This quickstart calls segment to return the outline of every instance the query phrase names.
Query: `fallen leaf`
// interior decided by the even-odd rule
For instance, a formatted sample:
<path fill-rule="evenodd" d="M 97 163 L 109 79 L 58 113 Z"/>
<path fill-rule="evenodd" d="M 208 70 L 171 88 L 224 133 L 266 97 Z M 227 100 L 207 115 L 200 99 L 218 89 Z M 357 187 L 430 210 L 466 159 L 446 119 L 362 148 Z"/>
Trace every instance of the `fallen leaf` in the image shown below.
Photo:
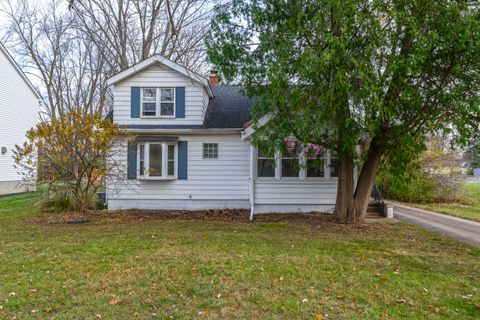
<path fill-rule="evenodd" d="M 114 297 L 115 298 L 112 298 L 109 302 L 110 305 L 114 305 L 118 304 L 119 301 Z"/>
<path fill-rule="evenodd" d="M 30 292 L 35 293 L 37 292 L 37 289 L 33 288 L 34 289 L 30 289 Z"/>
<path fill-rule="evenodd" d="M 329 287 L 323 289 L 325 290 L 323 291 L 327 292 L 331 292 L 334 290 L 331 288 L 327 288 Z"/>
<path fill-rule="evenodd" d="M 338 299 L 343 301 L 345 299 L 344 295 L 338 295 L 337 298 Z"/>
<path fill-rule="evenodd" d="M 315 317 L 316 320 L 324 320 L 325 319 L 323 315 L 321 314 L 316 314 Z"/>
<path fill-rule="evenodd" d="M 302 301 L 302 303 L 307 303 L 308 301 L 307 297 L 306 299 L 305 297 Z"/>
<path fill-rule="evenodd" d="M 406 300 L 404 299 L 397 299 L 397 303 L 406 303 Z"/>

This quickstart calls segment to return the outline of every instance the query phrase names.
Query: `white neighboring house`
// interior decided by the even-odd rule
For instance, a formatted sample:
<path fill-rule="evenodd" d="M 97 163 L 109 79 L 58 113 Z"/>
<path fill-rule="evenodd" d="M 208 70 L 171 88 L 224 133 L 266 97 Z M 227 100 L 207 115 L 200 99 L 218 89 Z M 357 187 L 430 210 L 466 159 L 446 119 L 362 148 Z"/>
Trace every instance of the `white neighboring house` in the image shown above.
<path fill-rule="evenodd" d="M 26 191 L 19 186 L 21 178 L 14 167 L 13 152 L 14 146 L 24 144 L 26 131 L 35 125 L 39 118 L 39 106 L 40 96 L 32 84 L 21 70 L 12 57 L 7 51 L 4 46 L 0 42 L 0 195 L 5 194 L 16 193 Z"/>
<path fill-rule="evenodd" d="M 254 102 L 241 93 L 241 88 L 217 84 L 218 80 L 212 75 L 209 80 L 160 56 L 156 55 L 110 78 L 108 83 L 113 86 L 114 98 L 113 122 L 126 127 L 136 137 L 136 141 L 123 140 L 117 158 L 129 170 L 125 177 L 110 176 L 107 180 L 107 199 L 109 209 L 174 209 L 185 210 L 227 208 L 251 209 L 251 213 L 324 211 L 334 209 L 337 185 L 337 162 L 332 160 L 329 152 L 318 146 L 313 146 L 309 153 L 297 160 L 305 164 L 296 169 L 292 165 L 288 154 L 278 154 L 273 158 L 267 158 L 262 151 L 251 145 L 251 138 L 255 133 L 252 127 L 244 128 L 251 119 L 249 110 Z M 293 141 L 287 141 L 293 148 L 298 144 Z"/>

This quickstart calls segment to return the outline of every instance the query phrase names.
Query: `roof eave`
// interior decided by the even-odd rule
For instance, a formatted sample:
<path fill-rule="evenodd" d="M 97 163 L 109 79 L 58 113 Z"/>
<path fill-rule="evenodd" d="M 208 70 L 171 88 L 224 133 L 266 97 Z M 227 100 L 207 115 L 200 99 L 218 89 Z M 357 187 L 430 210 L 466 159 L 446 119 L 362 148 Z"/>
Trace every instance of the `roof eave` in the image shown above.
<path fill-rule="evenodd" d="M 202 129 L 127 129 L 128 133 L 149 134 L 222 134 L 241 133 L 243 129 L 241 128 L 206 128 Z"/>
<path fill-rule="evenodd" d="M 242 135 L 242 140 L 250 139 L 253 134 L 254 134 L 256 130 L 255 128 L 259 128 L 264 126 L 265 124 L 269 122 L 272 117 L 271 115 L 266 115 L 264 116 L 263 116 L 257 121 L 253 123 L 249 126 L 243 130 Z"/>
<path fill-rule="evenodd" d="M 213 97 L 213 93 L 208 81 L 206 78 L 186 68 L 159 55 L 155 55 L 142 61 L 129 68 L 128 68 L 113 76 L 107 80 L 107 85 L 114 85 L 119 82 L 124 80 L 145 69 L 157 63 L 162 64 L 178 72 L 204 86 L 209 96 L 209 97 Z"/>

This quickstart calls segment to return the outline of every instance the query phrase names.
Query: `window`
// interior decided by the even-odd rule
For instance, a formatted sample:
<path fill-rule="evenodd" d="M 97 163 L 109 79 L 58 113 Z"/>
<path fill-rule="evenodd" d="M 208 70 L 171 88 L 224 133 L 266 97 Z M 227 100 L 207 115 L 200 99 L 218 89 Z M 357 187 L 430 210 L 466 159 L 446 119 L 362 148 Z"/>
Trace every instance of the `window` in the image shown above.
<path fill-rule="evenodd" d="M 298 161 L 297 154 L 297 150 L 298 144 L 296 140 L 290 139 L 289 140 L 285 140 L 284 147 L 285 150 L 282 152 L 281 165 L 281 177 L 299 177 L 299 171 L 300 167 Z"/>
<path fill-rule="evenodd" d="M 267 149 L 265 144 L 260 144 L 257 149 L 257 177 L 273 177 L 277 179 L 287 178 L 298 178 L 304 180 L 307 178 L 323 178 L 328 179 L 331 177 L 338 177 L 339 165 L 339 160 L 334 156 L 330 160 L 330 152 L 321 145 L 311 143 L 305 144 L 293 139 L 286 139 L 282 147 L 282 153 L 278 152 L 273 156 L 267 153 Z"/>
<path fill-rule="evenodd" d="M 258 148 L 257 163 L 257 176 L 260 177 L 275 177 L 275 157 L 273 156 L 269 156 L 267 150 L 264 145 L 263 147 L 261 144 Z"/>
<path fill-rule="evenodd" d="M 337 159 L 336 155 L 332 153 L 331 157 L 330 166 L 330 173 L 331 177 L 338 177 L 339 173 L 340 160 L 338 159 Z"/>
<path fill-rule="evenodd" d="M 139 145 L 139 174 L 140 176 L 144 176 L 145 172 L 145 145 Z"/>
<path fill-rule="evenodd" d="M 143 88 L 142 91 L 142 115 L 145 116 L 156 116 L 156 88 Z"/>
<path fill-rule="evenodd" d="M 323 146 L 314 144 L 307 144 L 306 157 L 307 157 L 306 164 L 306 173 L 307 177 L 325 177 L 325 154 Z"/>
<path fill-rule="evenodd" d="M 206 159 L 218 159 L 218 143 L 204 143 L 203 146 L 203 158 Z"/>
<path fill-rule="evenodd" d="M 138 166 L 137 171 L 140 179 L 172 179 L 176 178 L 176 147 L 176 143 L 146 142 L 138 144 Z"/>
<path fill-rule="evenodd" d="M 174 100 L 175 96 L 174 92 L 175 92 L 174 88 L 163 88 L 159 89 L 161 94 L 160 95 L 161 100 L 160 101 L 160 116 L 174 116 L 175 103 Z"/>
<path fill-rule="evenodd" d="M 142 117 L 174 117 L 175 113 L 175 88 L 142 88 Z"/>

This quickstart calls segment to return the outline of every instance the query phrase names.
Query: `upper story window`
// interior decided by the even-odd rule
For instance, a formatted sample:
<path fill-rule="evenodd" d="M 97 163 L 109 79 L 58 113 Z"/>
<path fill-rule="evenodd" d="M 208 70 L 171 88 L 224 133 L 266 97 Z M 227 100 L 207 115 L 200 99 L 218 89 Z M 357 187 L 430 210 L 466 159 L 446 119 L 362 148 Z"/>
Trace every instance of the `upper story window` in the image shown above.
<path fill-rule="evenodd" d="M 142 110 L 142 117 L 175 117 L 175 88 L 153 88 L 142 88 L 141 102 Z"/>
<path fill-rule="evenodd" d="M 218 159 L 218 143 L 203 143 L 203 158 L 206 159 Z"/>
<path fill-rule="evenodd" d="M 176 150 L 177 146 L 176 143 L 148 142 L 138 144 L 138 162 L 137 160 L 138 165 L 137 170 L 139 179 L 176 179 L 176 169 L 177 163 Z"/>

